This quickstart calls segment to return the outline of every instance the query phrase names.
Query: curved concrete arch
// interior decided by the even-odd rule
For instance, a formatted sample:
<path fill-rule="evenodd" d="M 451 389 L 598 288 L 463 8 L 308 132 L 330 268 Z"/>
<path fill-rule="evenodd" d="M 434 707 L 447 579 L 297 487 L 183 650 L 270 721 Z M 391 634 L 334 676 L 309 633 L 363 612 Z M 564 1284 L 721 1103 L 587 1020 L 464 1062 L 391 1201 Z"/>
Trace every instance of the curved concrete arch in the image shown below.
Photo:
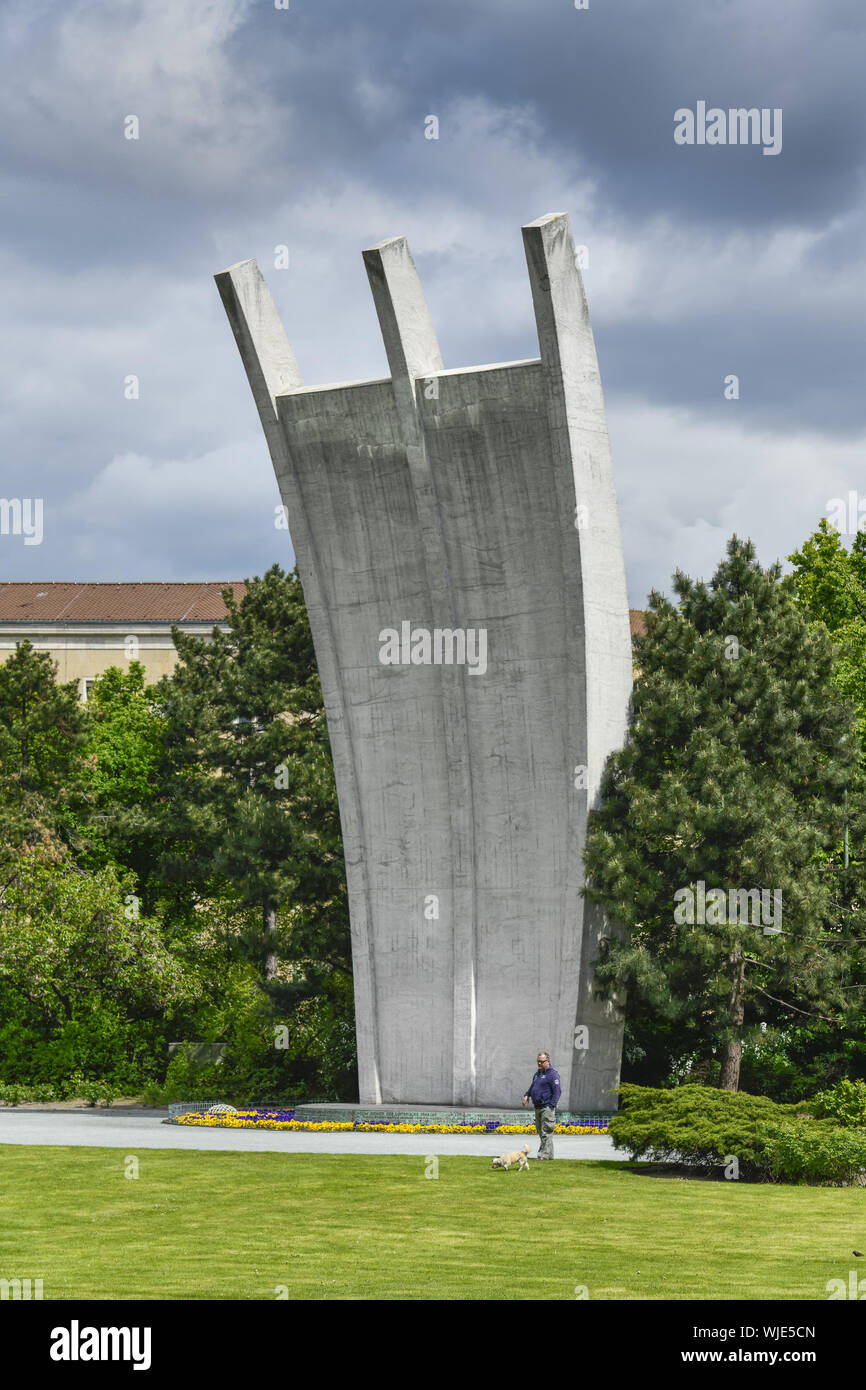
<path fill-rule="evenodd" d="M 361 1102 L 504 1105 L 522 1094 L 540 1045 L 550 1050 L 563 1081 L 563 1103 L 572 1108 L 613 1108 L 609 1090 L 618 1081 L 621 1025 L 617 1011 L 593 1000 L 590 963 L 608 926 L 580 897 L 586 821 L 607 755 L 625 736 L 631 680 L 629 621 L 612 466 L 593 337 L 567 217 L 553 214 L 523 229 L 541 353 L 539 360 L 446 371 L 408 245 L 399 237 L 363 253 L 392 375 L 388 380 L 306 389 L 255 263 L 247 261 L 216 277 L 262 419 L 287 511 L 322 678 L 343 824 L 353 936 Z M 574 1048 L 576 1025 L 587 1028 L 587 1048 Z"/>

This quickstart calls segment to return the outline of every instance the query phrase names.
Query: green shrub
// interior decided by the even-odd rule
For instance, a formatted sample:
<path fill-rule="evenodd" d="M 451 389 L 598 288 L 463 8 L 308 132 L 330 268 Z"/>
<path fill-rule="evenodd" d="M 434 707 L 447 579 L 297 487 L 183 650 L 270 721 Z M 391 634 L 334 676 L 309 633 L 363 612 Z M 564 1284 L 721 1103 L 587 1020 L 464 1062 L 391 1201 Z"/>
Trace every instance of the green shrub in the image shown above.
<path fill-rule="evenodd" d="M 60 1099 L 57 1089 L 53 1086 L 48 1084 L 36 1084 L 24 1088 L 27 1093 L 26 1099 L 31 1102 L 38 1103 L 49 1103 Z"/>
<path fill-rule="evenodd" d="M 145 1105 L 165 1105 L 171 1102 L 199 1099 L 193 1092 L 194 1086 L 192 1079 L 193 1068 L 185 1045 L 175 1052 L 168 1064 L 163 1083 L 152 1082 L 144 1087 L 143 1098 Z"/>
<path fill-rule="evenodd" d="M 741 1177 L 767 1177 L 769 1172 L 764 1150 L 764 1139 L 769 1126 L 798 1114 L 798 1106 L 779 1106 L 769 1099 L 740 1092 L 723 1091 L 697 1085 L 684 1085 L 667 1091 L 622 1084 L 620 1093 L 624 1108 L 611 1118 L 608 1131 L 615 1146 L 628 1151 L 631 1158 L 711 1168 L 718 1167 L 733 1155 L 738 1159 Z"/>
<path fill-rule="evenodd" d="M 107 1082 L 86 1078 L 79 1072 L 75 1072 L 68 1080 L 64 1088 L 67 1099 L 85 1099 L 90 1106 L 100 1105 L 109 1106 L 118 1092 Z"/>
<path fill-rule="evenodd" d="M 840 1081 L 832 1088 L 818 1093 L 808 1104 L 808 1108 L 815 1117 L 833 1120 L 838 1125 L 845 1127 L 866 1127 L 866 1082 L 859 1080 L 853 1081 L 845 1079 Z"/>
<path fill-rule="evenodd" d="M 104 1005 L 89 1001 L 77 1016 L 47 1024 L 38 1009 L 0 979 L 0 1073 L 4 1082 L 28 1087 L 49 1086 L 55 1094 L 44 1099 L 68 1098 L 69 1079 L 76 1074 L 91 1080 L 108 1082 L 118 1094 L 136 1095 L 145 1082 L 164 1072 L 167 1046 L 166 1037 L 172 1035 L 176 1025 L 162 1018 L 131 1020 L 111 1001 Z"/>
<path fill-rule="evenodd" d="M 54 1101 L 59 1098 L 55 1088 L 49 1085 L 39 1084 L 31 1086 L 16 1084 L 0 1084 L 0 1103 L 12 1105 L 31 1103 L 41 1103 Z"/>
<path fill-rule="evenodd" d="M 319 1069 L 319 1080 L 324 1092 L 324 1099 L 334 1101 L 358 1094 L 356 1030 L 354 1019 L 337 1018 L 327 1032 L 322 1050 L 322 1058 Z"/>
<path fill-rule="evenodd" d="M 193 1101 L 217 1099 L 236 1104 L 238 1099 L 238 1091 L 231 1078 L 227 1076 L 223 1063 L 218 1061 L 202 1065 L 197 1061 L 189 1044 L 185 1044 L 174 1053 L 168 1064 L 164 1081 L 150 1083 L 143 1090 L 144 1105 L 163 1106 L 173 1102 Z M 242 1099 L 245 1104 L 249 1098 L 245 1093 Z"/>
<path fill-rule="evenodd" d="M 764 1137 L 764 1152 L 769 1171 L 775 1179 L 793 1182 L 808 1182 L 849 1183 L 861 1180 L 860 1175 L 866 1173 L 866 1130 L 843 1128 L 830 1121 L 816 1121 L 803 1117 L 796 1120 L 769 1126 Z"/>

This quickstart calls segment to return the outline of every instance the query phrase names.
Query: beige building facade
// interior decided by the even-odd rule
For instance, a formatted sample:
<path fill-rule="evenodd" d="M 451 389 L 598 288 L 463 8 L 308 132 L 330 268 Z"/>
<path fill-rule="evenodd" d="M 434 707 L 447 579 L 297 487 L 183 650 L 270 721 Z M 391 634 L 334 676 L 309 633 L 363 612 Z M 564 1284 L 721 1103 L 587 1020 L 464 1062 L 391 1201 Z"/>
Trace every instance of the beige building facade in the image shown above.
<path fill-rule="evenodd" d="M 145 668 L 147 684 L 154 683 L 174 669 L 177 657 L 170 631 L 173 625 L 192 635 L 206 636 L 215 625 L 225 630 L 226 609 L 220 591 L 229 587 L 239 603 L 247 587 L 243 581 L 131 582 L 63 582 L 29 583 L 0 581 L 0 663 L 6 660 L 18 643 L 28 639 L 36 650 L 47 651 L 56 664 L 58 682 L 75 681 L 83 702 L 94 680 L 112 665 L 125 670 L 131 661 L 140 661 Z M 644 612 L 630 609 L 631 637 L 645 632 Z"/>
<path fill-rule="evenodd" d="M 36 650 L 48 652 L 56 665 L 58 682 L 76 682 L 81 700 L 85 701 L 93 681 L 112 665 L 125 670 L 133 660 L 144 665 L 147 683 L 154 683 L 175 668 L 177 657 L 171 634 L 172 625 L 191 635 L 207 636 L 215 625 L 225 630 L 226 607 L 220 591 L 229 587 L 240 602 L 246 587 L 243 581 L 131 582 L 30 582 L 0 582 L 0 662 L 7 660 L 18 643 L 28 639 Z"/>

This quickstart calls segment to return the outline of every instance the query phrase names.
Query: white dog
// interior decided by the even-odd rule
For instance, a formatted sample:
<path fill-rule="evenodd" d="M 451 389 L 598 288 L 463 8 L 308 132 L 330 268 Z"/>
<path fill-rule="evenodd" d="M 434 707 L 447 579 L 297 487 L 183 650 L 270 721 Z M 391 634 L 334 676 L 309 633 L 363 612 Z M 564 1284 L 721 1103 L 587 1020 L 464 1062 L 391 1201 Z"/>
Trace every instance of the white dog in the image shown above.
<path fill-rule="evenodd" d="M 526 1144 L 522 1150 L 510 1152 L 503 1156 L 492 1160 L 492 1168 L 501 1168 L 506 1170 L 512 1165 L 516 1163 L 518 1166 L 518 1170 L 523 1169 L 529 1170 L 527 1156 L 530 1150 L 529 1144 Z"/>

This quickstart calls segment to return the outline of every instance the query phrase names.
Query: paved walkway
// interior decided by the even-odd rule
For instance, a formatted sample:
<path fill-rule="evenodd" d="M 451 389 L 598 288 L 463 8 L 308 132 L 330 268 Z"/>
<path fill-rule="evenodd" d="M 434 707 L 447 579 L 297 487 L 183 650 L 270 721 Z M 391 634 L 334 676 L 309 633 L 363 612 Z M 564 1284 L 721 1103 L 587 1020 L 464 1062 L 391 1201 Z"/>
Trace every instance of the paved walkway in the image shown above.
<path fill-rule="evenodd" d="M 493 1135 L 381 1134 L 344 1132 L 316 1133 L 219 1128 L 210 1129 L 161 1124 L 164 1112 L 128 1112 L 119 1115 L 98 1108 L 81 1112 L 51 1113 L 14 1109 L 0 1110 L 0 1144 L 116 1147 L 133 1151 L 140 1148 L 163 1149 L 266 1151 L 313 1153 L 392 1154 L 446 1156 L 456 1154 L 485 1155 L 490 1157 L 530 1143 L 530 1153 L 537 1153 L 537 1136 Z M 607 1136 L 554 1136 L 557 1159 L 624 1159 L 627 1155 L 616 1151 Z"/>

